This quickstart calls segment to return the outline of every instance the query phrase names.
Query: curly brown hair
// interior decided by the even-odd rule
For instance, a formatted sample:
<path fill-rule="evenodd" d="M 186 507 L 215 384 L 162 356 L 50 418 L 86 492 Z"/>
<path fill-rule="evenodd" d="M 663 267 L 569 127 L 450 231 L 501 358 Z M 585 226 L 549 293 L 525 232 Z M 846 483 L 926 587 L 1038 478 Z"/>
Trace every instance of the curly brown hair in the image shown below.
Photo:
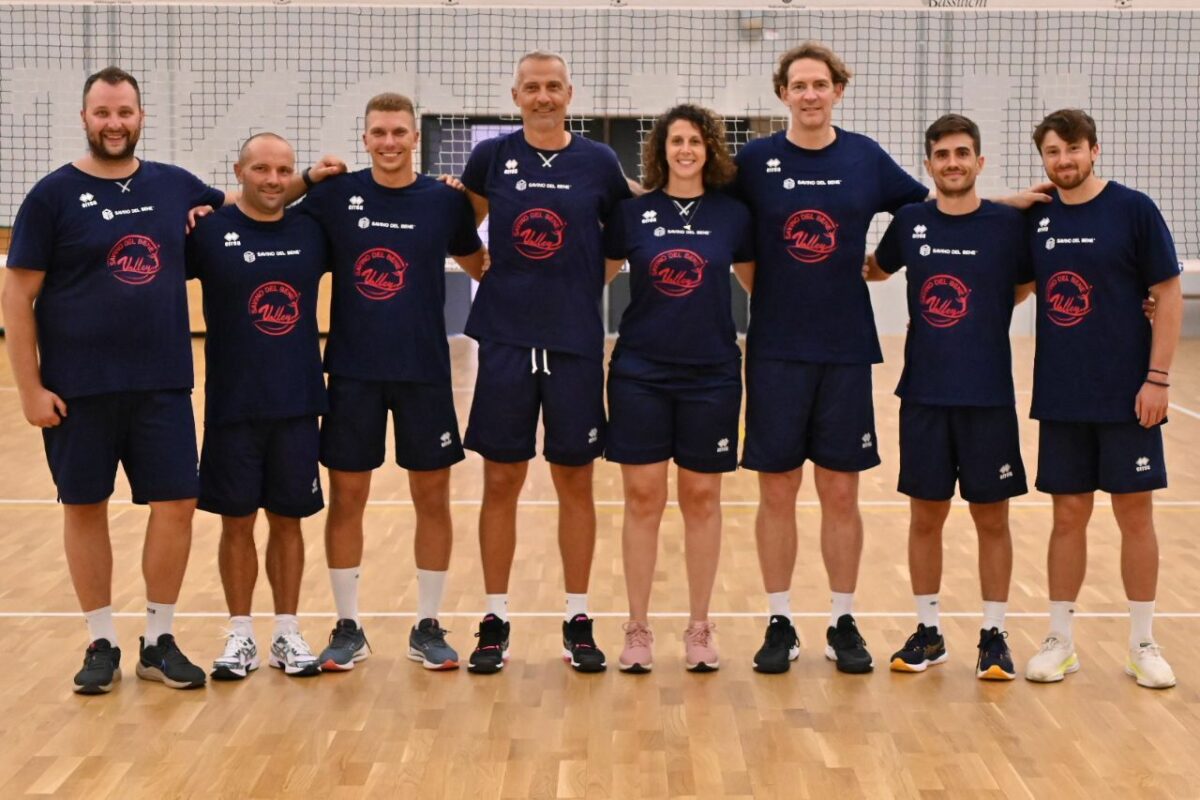
<path fill-rule="evenodd" d="M 666 156 L 666 141 L 669 128 L 674 121 L 683 120 L 693 123 L 700 132 L 705 146 L 706 156 L 702 174 L 703 183 L 706 189 L 720 188 L 732 182 L 737 171 L 727 145 L 725 127 L 721 119 L 711 110 L 693 104 L 681 104 L 670 109 L 657 118 L 642 147 L 643 186 L 650 191 L 665 187 L 669 172 Z"/>

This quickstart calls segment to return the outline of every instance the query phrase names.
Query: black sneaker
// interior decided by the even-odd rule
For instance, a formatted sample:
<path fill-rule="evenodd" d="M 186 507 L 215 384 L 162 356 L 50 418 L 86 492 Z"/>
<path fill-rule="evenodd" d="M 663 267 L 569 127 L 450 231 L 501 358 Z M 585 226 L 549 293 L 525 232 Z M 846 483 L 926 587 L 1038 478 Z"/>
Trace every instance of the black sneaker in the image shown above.
<path fill-rule="evenodd" d="M 791 621 L 785 616 L 778 615 L 770 617 L 763 644 L 754 656 L 754 669 L 759 672 L 773 674 L 783 673 L 789 670 L 790 662 L 798 658 L 800 649 L 798 636 Z"/>
<path fill-rule="evenodd" d="M 873 671 L 873 660 L 866 648 L 865 641 L 858 630 L 851 614 L 845 614 L 838 618 L 836 626 L 827 627 L 827 646 L 824 654 L 828 660 L 836 661 L 838 671 L 854 674 L 860 674 Z"/>
<path fill-rule="evenodd" d="M 172 634 L 162 634 L 154 645 L 147 645 L 143 636 L 139 637 L 140 645 L 140 658 L 136 668 L 136 673 L 139 678 L 161 682 L 172 688 L 187 689 L 203 687 L 206 681 L 205 671 L 192 664 L 179 648 Z"/>
<path fill-rule="evenodd" d="M 1003 632 L 994 627 L 988 630 L 981 630 L 980 641 L 978 646 L 979 652 L 976 670 L 977 678 L 985 680 L 1013 680 L 1016 674 L 1010 651 L 1006 642 L 1007 632 Z"/>
<path fill-rule="evenodd" d="M 92 642 L 86 650 L 82 668 L 74 677 L 74 689 L 76 693 L 88 695 L 108 693 L 121 678 L 120 665 L 121 652 L 119 648 L 113 647 L 107 639 L 101 638 Z"/>
<path fill-rule="evenodd" d="M 563 622 L 563 658 L 578 672 L 600 672 L 606 670 L 606 662 L 604 654 L 597 646 L 593 637 L 593 621 L 585 614 L 578 614 L 569 621 Z"/>
<path fill-rule="evenodd" d="M 337 620 L 329 638 L 329 642 L 317 658 L 322 672 L 342 672 L 354 669 L 356 663 L 365 660 L 371 651 L 365 632 L 353 619 L 344 618 Z"/>
<path fill-rule="evenodd" d="M 916 632 L 909 637 L 903 647 L 891 656 L 890 670 L 900 672 L 923 672 L 931 665 L 940 664 L 946 661 L 948 657 L 944 637 L 940 634 L 937 626 L 928 627 L 923 624 L 918 624 Z"/>
<path fill-rule="evenodd" d="M 469 658 L 468 670 L 475 673 L 486 674 L 496 673 L 503 668 L 508 658 L 510 627 L 509 623 L 492 614 L 487 614 L 479 625 L 479 630 L 475 635 L 479 642 Z"/>

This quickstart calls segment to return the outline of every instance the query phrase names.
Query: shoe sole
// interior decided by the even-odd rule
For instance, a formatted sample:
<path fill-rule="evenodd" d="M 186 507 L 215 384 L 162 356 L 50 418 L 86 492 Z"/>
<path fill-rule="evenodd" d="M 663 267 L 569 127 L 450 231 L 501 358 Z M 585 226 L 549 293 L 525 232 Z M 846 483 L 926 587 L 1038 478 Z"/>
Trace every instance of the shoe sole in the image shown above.
<path fill-rule="evenodd" d="M 755 671 L 765 674 L 780 674 L 788 672 L 791 662 L 798 659 L 800 652 L 799 646 L 789 649 L 787 660 L 781 666 L 769 665 L 761 665 L 756 661 L 752 664 Z"/>
<path fill-rule="evenodd" d="M 245 679 L 252 672 L 258 669 L 260 665 L 257 663 L 253 663 L 243 670 L 229 667 L 215 665 L 210 675 L 214 680 L 223 681 L 236 681 Z"/>
<path fill-rule="evenodd" d="M 652 662 L 648 662 L 644 664 L 640 663 L 635 663 L 627 665 L 618 661 L 618 667 L 619 671 L 629 674 L 647 674 L 651 672 L 652 668 Z"/>
<path fill-rule="evenodd" d="M 1025 676 L 1028 681 L 1039 683 L 1050 683 L 1061 682 L 1067 674 L 1073 673 L 1079 670 L 1080 666 L 1076 655 L 1074 654 L 1061 665 L 1058 671 L 1047 677 L 1043 678 L 1033 676 L 1027 672 Z"/>
<path fill-rule="evenodd" d="M 109 683 L 105 684 L 90 683 L 90 684 L 75 685 L 73 691 L 78 694 L 85 695 L 94 695 L 105 694 L 111 692 L 115 684 L 121 680 L 121 673 L 118 667 L 114 672 L 112 679 Z"/>
<path fill-rule="evenodd" d="M 468 663 L 468 671 L 477 674 L 494 674 L 502 670 L 510 658 L 509 649 L 504 649 L 500 662 L 495 664 L 489 663 L 482 664 Z"/>
<path fill-rule="evenodd" d="M 206 684 L 204 679 L 190 682 L 186 681 L 178 681 L 170 678 L 157 667 L 147 665 L 139 663 L 136 668 L 137 677 L 146 680 L 160 682 L 169 687 L 175 689 L 190 689 L 201 688 Z"/>
<path fill-rule="evenodd" d="M 606 671 L 606 661 L 600 662 L 598 665 L 585 662 L 579 662 L 575 661 L 570 651 L 564 649 L 563 656 L 564 662 L 570 664 L 570 666 L 578 672 L 587 673 L 596 673 Z"/>
<path fill-rule="evenodd" d="M 360 651 L 355 653 L 349 662 L 343 664 L 335 661 L 330 658 L 320 662 L 319 667 L 322 672 L 345 672 L 353 670 L 356 663 L 367 659 L 368 653 Z"/>
<path fill-rule="evenodd" d="M 686 664 L 686 668 L 689 672 L 700 673 L 707 673 L 719 670 L 719 660 L 710 663 L 704 662 L 699 662 L 694 664 L 688 663 Z"/>
<path fill-rule="evenodd" d="M 321 666 L 315 661 L 308 665 L 302 666 L 289 667 L 286 662 L 272 655 L 269 659 L 268 663 L 270 667 L 282 670 L 286 676 L 293 677 L 312 677 L 320 674 L 321 670 Z"/>
<path fill-rule="evenodd" d="M 408 658 L 413 661 L 420 662 L 425 669 L 436 671 L 444 671 L 455 670 L 459 668 L 459 662 L 456 660 L 447 660 L 443 662 L 434 662 L 427 660 L 422 652 L 418 649 L 411 647 L 408 653 Z"/>
<path fill-rule="evenodd" d="M 864 674 L 872 672 L 874 667 L 873 660 L 864 666 L 845 664 L 838 660 L 837 655 L 831 646 L 827 646 L 825 656 L 827 660 L 835 662 L 838 671 L 848 674 Z"/>
<path fill-rule="evenodd" d="M 893 657 L 890 663 L 890 669 L 895 672 L 910 673 L 917 673 L 924 672 L 929 666 L 941 664 L 948 660 L 948 653 L 944 653 L 936 659 L 929 660 L 925 660 L 918 664 L 912 664 L 898 657 Z"/>
<path fill-rule="evenodd" d="M 1135 678 L 1138 685 L 1145 688 L 1154 689 L 1165 689 L 1174 687 L 1177 684 L 1175 680 L 1165 684 L 1155 684 L 1144 681 L 1143 676 L 1131 665 L 1126 665 L 1125 669 L 1125 673 L 1131 677 Z"/>
<path fill-rule="evenodd" d="M 985 670 L 977 670 L 977 678 L 981 680 L 1000 681 L 1009 681 L 1014 680 L 1016 676 L 1015 672 L 1010 673 L 1006 671 L 1001 667 L 997 665 L 991 665 Z"/>

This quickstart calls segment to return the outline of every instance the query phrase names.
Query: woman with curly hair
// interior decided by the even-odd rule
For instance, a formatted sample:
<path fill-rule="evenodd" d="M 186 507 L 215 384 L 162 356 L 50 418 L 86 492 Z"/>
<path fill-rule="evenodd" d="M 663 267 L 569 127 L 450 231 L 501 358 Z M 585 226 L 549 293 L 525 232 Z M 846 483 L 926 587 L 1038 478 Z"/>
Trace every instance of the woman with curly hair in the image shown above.
<path fill-rule="evenodd" d="M 642 149 L 645 195 L 621 202 L 605 228 L 609 280 L 629 261 L 632 299 L 621 320 L 607 385 L 610 419 L 605 457 L 621 464 L 624 490 L 623 555 L 630 614 L 619 664 L 621 671 L 639 673 L 651 670 L 653 637 L 647 619 L 658 546 L 658 531 L 667 499 L 669 459 L 678 465 L 678 498 L 683 517 L 691 620 L 683 635 L 687 669 L 708 672 L 720 666 L 708 612 L 720 552 L 722 473 L 736 469 L 741 395 L 741 355 L 732 318 L 730 268 L 749 291 L 753 273 L 753 231 L 748 208 L 719 190 L 733 180 L 735 168 L 727 148 L 723 123 L 711 111 L 692 105 L 678 105 L 657 119 Z"/>

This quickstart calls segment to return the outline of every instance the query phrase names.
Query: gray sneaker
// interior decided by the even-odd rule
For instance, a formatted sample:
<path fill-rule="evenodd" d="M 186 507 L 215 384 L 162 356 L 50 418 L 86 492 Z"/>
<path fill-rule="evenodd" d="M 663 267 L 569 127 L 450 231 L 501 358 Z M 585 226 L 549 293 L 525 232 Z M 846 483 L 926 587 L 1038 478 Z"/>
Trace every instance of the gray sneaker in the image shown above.
<path fill-rule="evenodd" d="M 446 643 L 445 637 L 448 632 L 440 627 L 437 620 L 428 618 L 420 620 L 417 626 L 411 629 L 409 643 L 409 659 L 422 663 L 423 668 L 434 670 L 452 670 L 458 668 L 458 653 Z"/>
<path fill-rule="evenodd" d="M 339 619 L 330 635 L 329 643 L 318 657 L 321 670 L 325 672 L 351 671 L 357 662 L 367 659 L 370 649 L 364 631 L 353 619 Z"/>

